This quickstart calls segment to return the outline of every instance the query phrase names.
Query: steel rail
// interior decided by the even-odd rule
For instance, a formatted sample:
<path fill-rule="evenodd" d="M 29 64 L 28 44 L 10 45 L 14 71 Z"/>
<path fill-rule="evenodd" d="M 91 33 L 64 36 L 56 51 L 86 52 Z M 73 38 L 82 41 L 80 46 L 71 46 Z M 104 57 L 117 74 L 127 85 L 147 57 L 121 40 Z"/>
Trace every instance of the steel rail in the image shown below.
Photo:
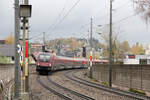
<path fill-rule="evenodd" d="M 66 100 L 73 100 L 71 98 L 60 93 L 51 88 L 43 83 L 41 81 L 38 75 L 37 78 L 37 82 L 46 89 L 58 96 Z"/>
<path fill-rule="evenodd" d="M 138 94 L 126 91 L 125 91 L 118 89 L 110 87 L 109 87 L 102 85 L 91 82 L 83 79 L 76 76 L 72 73 L 74 71 L 70 71 L 65 73 L 64 72 L 64 76 L 71 80 L 72 80 L 81 84 L 83 84 L 94 88 L 102 90 L 116 94 L 122 96 L 126 96 L 130 98 L 133 98 L 135 100 L 150 100 L 150 97 Z"/>
<path fill-rule="evenodd" d="M 47 76 L 48 81 L 60 88 L 61 88 L 68 91 L 73 94 L 86 100 L 96 100 L 92 98 L 77 92 L 65 87 L 63 87 L 63 86 L 58 84 L 50 79 L 51 78 Z"/>

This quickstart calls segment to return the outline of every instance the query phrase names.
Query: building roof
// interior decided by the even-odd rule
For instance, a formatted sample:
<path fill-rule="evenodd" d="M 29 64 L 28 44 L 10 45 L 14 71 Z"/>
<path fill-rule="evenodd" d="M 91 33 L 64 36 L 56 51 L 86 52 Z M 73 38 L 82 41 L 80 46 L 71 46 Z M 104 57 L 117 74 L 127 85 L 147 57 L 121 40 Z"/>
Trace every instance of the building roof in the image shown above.
<path fill-rule="evenodd" d="M 9 45 L 5 44 L 0 44 L 0 56 L 10 56 L 10 57 L 14 56 L 15 52 L 15 50 L 14 45 L 11 45 L 7 44 Z"/>

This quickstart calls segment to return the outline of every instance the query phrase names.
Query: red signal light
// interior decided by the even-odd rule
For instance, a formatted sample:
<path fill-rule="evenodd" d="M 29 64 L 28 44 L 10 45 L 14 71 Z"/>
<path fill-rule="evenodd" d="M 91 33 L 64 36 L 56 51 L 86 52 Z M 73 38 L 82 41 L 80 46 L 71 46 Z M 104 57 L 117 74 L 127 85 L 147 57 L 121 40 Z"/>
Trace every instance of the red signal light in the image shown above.
<path fill-rule="evenodd" d="M 25 57 L 28 58 L 28 41 L 26 41 L 25 44 Z"/>

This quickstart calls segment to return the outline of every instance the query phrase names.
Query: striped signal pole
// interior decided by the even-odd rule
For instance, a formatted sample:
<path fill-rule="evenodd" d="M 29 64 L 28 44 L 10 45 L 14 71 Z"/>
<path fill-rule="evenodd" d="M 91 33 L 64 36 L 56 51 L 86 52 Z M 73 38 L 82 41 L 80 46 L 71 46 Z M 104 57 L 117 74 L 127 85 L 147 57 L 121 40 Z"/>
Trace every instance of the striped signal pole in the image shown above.
<path fill-rule="evenodd" d="M 92 41 L 93 40 L 92 37 L 93 29 L 92 31 L 93 25 L 93 19 L 91 17 L 91 21 L 90 25 L 91 23 L 90 32 L 90 45 L 91 49 L 90 54 L 90 66 L 89 70 L 90 78 L 92 78 L 92 53 L 93 55 L 92 51 L 92 46 L 93 48 L 92 44 L 93 46 Z"/>
<path fill-rule="evenodd" d="M 90 78 L 92 78 L 92 50 L 90 53 Z"/>
<path fill-rule="evenodd" d="M 28 74 L 28 59 L 29 61 L 28 56 L 28 39 L 29 41 L 28 36 L 29 38 L 28 34 L 29 36 L 28 31 L 28 18 L 24 17 L 23 18 L 23 92 L 29 92 L 29 81 L 28 77 L 29 79 Z M 28 0 L 24 0 L 24 5 L 28 5 Z"/>

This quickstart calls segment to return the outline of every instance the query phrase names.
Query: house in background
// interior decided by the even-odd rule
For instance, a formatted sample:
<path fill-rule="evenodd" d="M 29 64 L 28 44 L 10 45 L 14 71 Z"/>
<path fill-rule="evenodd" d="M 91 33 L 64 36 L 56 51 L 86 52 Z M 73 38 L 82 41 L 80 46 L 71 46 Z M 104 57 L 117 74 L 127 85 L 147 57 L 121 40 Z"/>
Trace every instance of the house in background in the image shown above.
<path fill-rule="evenodd" d="M 150 64 L 150 55 L 126 55 L 126 57 L 123 62 L 125 64 Z"/>
<path fill-rule="evenodd" d="M 14 56 L 15 52 L 14 54 L 15 50 L 14 45 L 10 44 L 0 44 L 0 63 L 14 63 Z"/>

